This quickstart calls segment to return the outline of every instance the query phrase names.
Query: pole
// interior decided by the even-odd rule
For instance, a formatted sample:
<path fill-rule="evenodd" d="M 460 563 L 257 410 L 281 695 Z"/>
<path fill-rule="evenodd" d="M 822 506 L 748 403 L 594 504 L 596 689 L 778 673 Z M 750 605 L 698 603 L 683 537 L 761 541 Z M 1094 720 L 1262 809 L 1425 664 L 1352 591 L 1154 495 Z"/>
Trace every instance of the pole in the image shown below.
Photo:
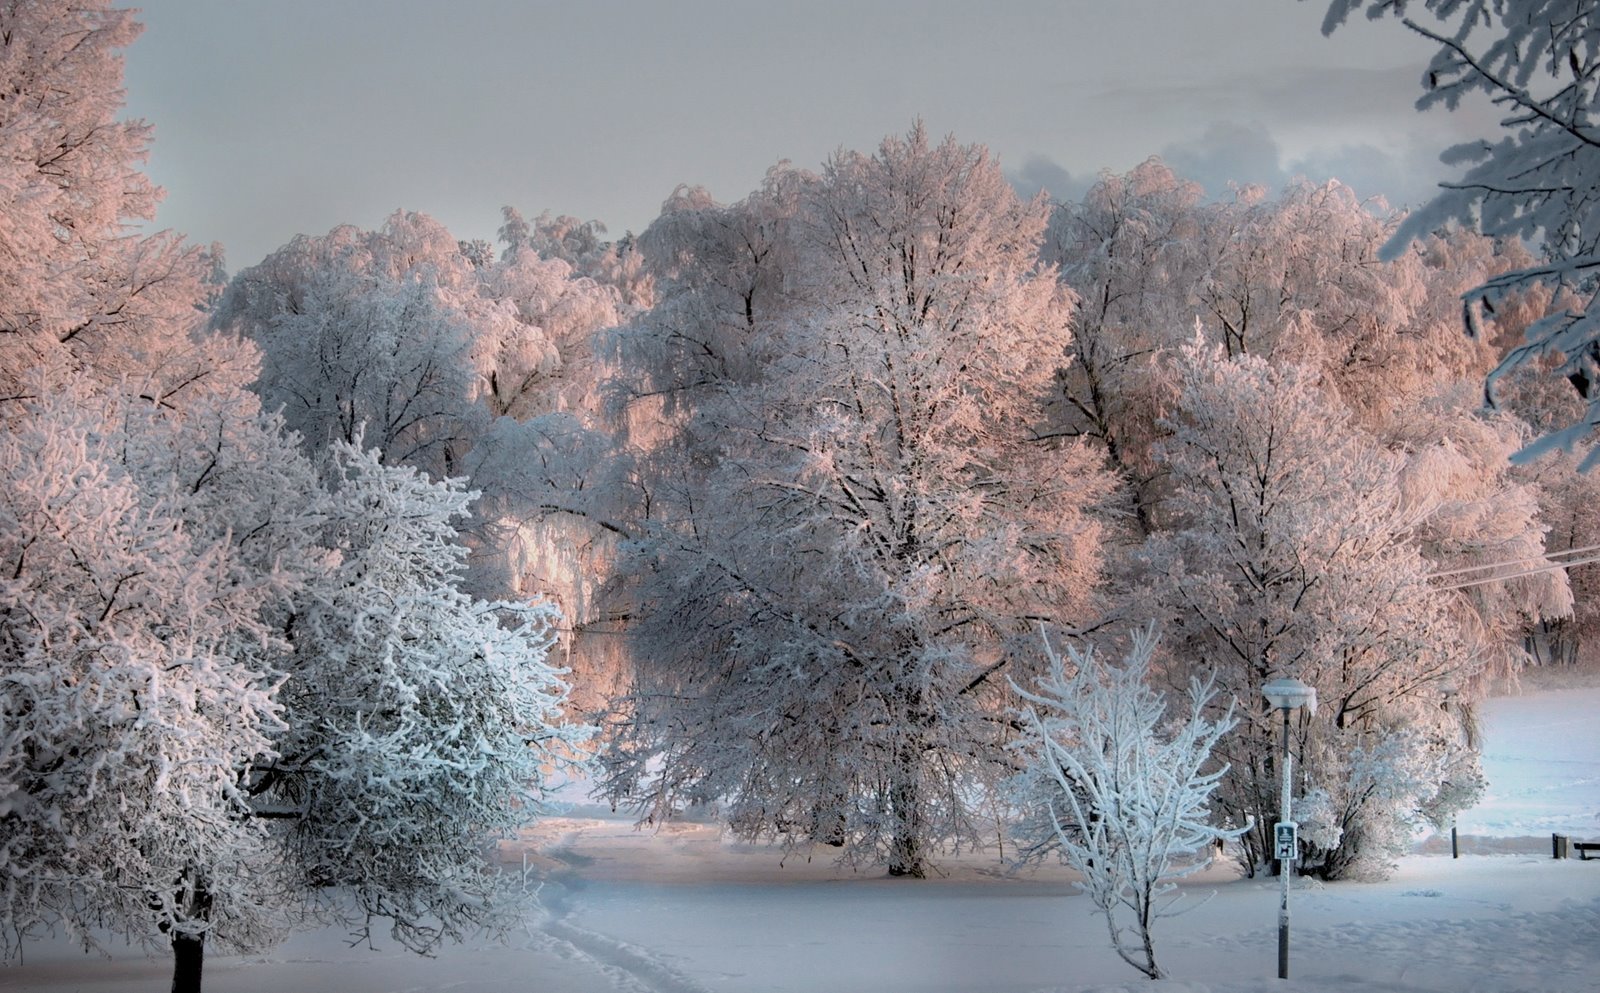
<path fill-rule="evenodd" d="M 1293 862 L 1292 858 L 1280 859 L 1281 897 L 1279 920 L 1278 965 L 1278 978 L 1286 980 L 1288 976 L 1289 954 L 1290 885 Z M 1282 738 L 1283 752 L 1283 775 L 1280 805 L 1282 822 L 1289 823 L 1291 812 L 1291 770 L 1292 758 L 1289 745 L 1289 709 L 1284 707 Z"/>

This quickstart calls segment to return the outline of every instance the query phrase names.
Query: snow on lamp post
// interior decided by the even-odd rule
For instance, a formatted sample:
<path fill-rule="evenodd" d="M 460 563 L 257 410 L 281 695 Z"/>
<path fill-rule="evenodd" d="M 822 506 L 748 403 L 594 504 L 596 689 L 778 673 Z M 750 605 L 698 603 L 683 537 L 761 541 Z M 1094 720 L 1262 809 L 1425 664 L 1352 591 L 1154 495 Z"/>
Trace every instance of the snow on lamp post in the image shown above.
<path fill-rule="evenodd" d="M 1289 915 L 1290 880 L 1293 862 L 1297 855 L 1297 826 L 1291 819 L 1291 771 L 1292 759 L 1289 742 L 1290 713 L 1305 706 L 1310 714 L 1316 711 L 1316 688 L 1292 678 L 1278 678 L 1262 686 L 1263 695 L 1274 709 L 1282 711 L 1282 760 L 1283 772 L 1280 805 L 1281 819 L 1274 827 L 1275 856 L 1280 860 L 1279 872 L 1282 880 L 1279 919 L 1278 954 L 1278 979 L 1288 979 Z"/>

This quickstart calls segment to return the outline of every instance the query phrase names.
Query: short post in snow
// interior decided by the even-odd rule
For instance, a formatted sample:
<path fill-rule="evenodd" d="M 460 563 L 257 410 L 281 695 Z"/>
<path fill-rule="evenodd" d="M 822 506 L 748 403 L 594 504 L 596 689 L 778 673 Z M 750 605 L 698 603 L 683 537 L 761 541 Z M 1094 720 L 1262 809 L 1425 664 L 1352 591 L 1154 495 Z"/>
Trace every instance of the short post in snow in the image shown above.
<path fill-rule="evenodd" d="M 1292 678 L 1279 678 L 1263 685 L 1262 693 L 1273 708 L 1282 712 L 1282 782 L 1280 804 L 1280 820 L 1274 827 L 1274 853 L 1280 864 L 1281 898 L 1279 915 L 1278 978 L 1288 979 L 1290 885 L 1294 862 L 1297 857 L 1297 825 L 1291 818 L 1291 774 L 1292 758 L 1289 739 L 1290 712 L 1306 707 L 1309 713 L 1316 713 L 1316 688 Z"/>

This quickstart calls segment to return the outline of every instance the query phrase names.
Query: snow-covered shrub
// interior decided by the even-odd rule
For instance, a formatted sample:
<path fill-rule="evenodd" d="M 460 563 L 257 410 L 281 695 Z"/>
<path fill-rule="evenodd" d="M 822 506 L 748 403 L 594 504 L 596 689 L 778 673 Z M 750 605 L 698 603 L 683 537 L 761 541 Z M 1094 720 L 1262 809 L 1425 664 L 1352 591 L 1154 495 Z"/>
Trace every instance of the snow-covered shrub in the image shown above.
<path fill-rule="evenodd" d="M 1313 829 L 1301 833 L 1305 867 L 1327 878 L 1383 878 L 1394 869 L 1394 859 L 1407 852 L 1417 831 L 1428 823 L 1437 826 L 1455 812 L 1476 802 L 1479 777 L 1473 775 L 1476 757 L 1446 746 L 1449 739 L 1430 726 L 1410 723 L 1382 727 L 1360 735 L 1324 734 L 1310 760 L 1321 786 L 1311 794 L 1309 807 L 1297 801 L 1294 814 L 1304 827 L 1309 818 Z M 1448 771 L 1451 763 L 1458 764 L 1455 775 Z"/>
<path fill-rule="evenodd" d="M 1075 673 L 1068 677 L 1062 659 L 1046 645 L 1049 668 L 1035 692 L 1016 688 L 1028 705 L 1023 714 L 1031 774 L 1021 780 L 1034 800 L 1044 791 L 1061 858 L 1083 876 L 1078 884 L 1105 916 L 1113 947 L 1122 959 L 1151 978 L 1164 976 L 1155 958 L 1152 924 L 1159 918 L 1175 915 L 1180 898 L 1175 881 L 1208 866 L 1217 840 L 1242 833 L 1212 826 L 1208 801 L 1226 769 L 1214 767 L 1210 757 L 1216 742 L 1234 726 L 1231 703 L 1216 717 L 1207 716 L 1217 698 L 1214 682 L 1191 681 L 1186 708 L 1169 716 L 1166 698 L 1148 685 L 1155 637 L 1152 626 L 1134 633 L 1126 661 L 1120 666 L 1103 664 L 1092 650 L 1067 649 Z"/>
<path fill-rule="evenodd" d="M 485 846 L 541 813 L 546 770 L 566 764 L 585 731 L 560 719 L 566 686 L 547 660 L 558 618 L 552 606 L 477 601 L 460 590 L 466 552 L 453 528 L 473 497 L 457 481 L 433 482 L 413 467 L 383 466 L 378 452 L 340 441 L 330 448 L 324 540 L 341 558 L 336 568 L 300 596 L 290 633 L 294 648 L 281 698 L 289 731 L 278 743 L 281 759 L 259 773 L 257 809 L 283 818 L 285 843 L 306 888 L 343 887 L 368 916 L 389 918 L 395 938 L 422 952 L 483 925 L 506 924 L 498 916 L 503 904 L 482 857 Z"/>
<path fill-rule="evenodd" d="M 1180 679 L 1189 672 L 1213 673 L 1223 690 L 1253 705 L 1241 711 L 1239 727 L 1218 744 L 1230 767 L 1217 792 L 1217 804 L 1234 823 L 1256 823 L 1244 837 L 1247 872 L 1268 862 L 1279 799 L 1281 723 L 1259 694 L 1266 679 L 1289 673 L 1316 687 L 1323 706 L 1293 719 L 1290 738 L 1300 791 L 1324 790 L 1332 810 L 1319 835 L 1327 845 L 1306 852 L 1302 868 L 1334 879 L 1356 865 L 1381 866 L 1442 782 L 1452 719 L 1438 708 L 1444 684 L 1467 685 L 1485 663 L 1457 597 L 1437 590 L 1417 535 L 1436 514 L 1407 500 L 1407 461 L 1355 427 L 1350 410 L 1327 392 L 1318 369 L 1244 355 L 1230 358 L 1200 338 L 1178 355 L 1179 395 L 1169 438 L 1156 448 L 1168 471 L 1170 529 L 1151 535 L 1142 550 L 1148 604 L 1165 617 L 1167 642 L 1190 668 L 1174 667 Z"/>

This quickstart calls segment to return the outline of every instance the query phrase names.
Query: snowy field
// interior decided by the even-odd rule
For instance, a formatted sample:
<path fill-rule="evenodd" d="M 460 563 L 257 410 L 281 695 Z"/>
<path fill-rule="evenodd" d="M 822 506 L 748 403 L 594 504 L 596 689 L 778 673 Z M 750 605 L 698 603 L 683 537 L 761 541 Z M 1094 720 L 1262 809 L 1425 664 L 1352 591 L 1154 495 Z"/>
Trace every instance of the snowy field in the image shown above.
<path fill-rule="evenodd" d="M 1188 887 L 1195 903 L 1214 890 L 1211 901 L 1157 930 L 1157 957 L 1174 978 L 1152 985 L 1114 957 L 1101 921 L 1058 868 L 1011 877 L 991 855 L 953 860 L 942 878 L 918 883 L 840 869 L 821 856 L 813 862 L 727 841 L 711 825 L 689 824 L 643 834 L 601 808 L 580 805 L 504 848 L 507 861 L 542 880 L 541 909 L 508 944 L 477 941 L 424 960 L 394 948 L 349 948 L 339 930 L 302 934 L 262 955 L 208 957 L 204 987 L 213 993 L 281 993 L 304 990 L 343 993 L 610 993 L 1087 993 L 1222 993 L 1226 991 L 1437 991 L 1441 993 L 1590 993 L 1600 988 L 1600 861 L 1551 860 L 1550 832 L 1600 842 L 1600 685 L 1495 698 L 1484 710 L 1488 796 L 1460 819 L 1463 858 L 1449 859 L 1447 839 L 1425 838 L 1392 879 L 1380 883 L 1296 884 L 1290 982 L 1276 981 L 1276 880 L 1245 880 L 1223 867 Z M 165 990 L 171 962 L 128 951 L 109 959 L 86 956 L 61 940 L 28 944 L 23 965 L 0 970 L 0 990 L 48 993 Z"/>

